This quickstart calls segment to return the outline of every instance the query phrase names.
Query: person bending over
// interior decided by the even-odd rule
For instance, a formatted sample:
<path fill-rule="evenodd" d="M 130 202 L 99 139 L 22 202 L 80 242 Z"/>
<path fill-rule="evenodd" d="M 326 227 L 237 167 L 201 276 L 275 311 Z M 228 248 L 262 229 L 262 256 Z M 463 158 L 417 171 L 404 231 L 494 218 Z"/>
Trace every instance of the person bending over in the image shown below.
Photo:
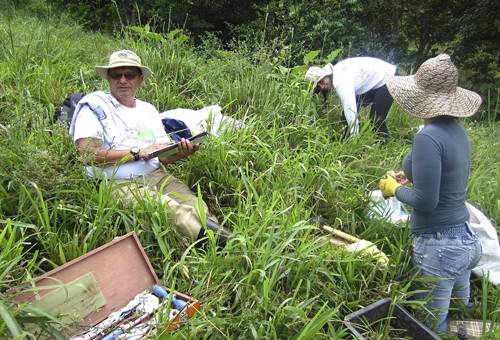
<path fill-rule="evenodd" d="M 333 61 L 322 68 L 315 66 L 309 68 L 305 75 L 305 79 L 313 83 L 314 92 L 322 92 L 326 99 L 326 97 L 330 90 L 335 89 L 343 107 L 342 121 L 347 124 L 346 134 L 355 135 L 359 135 L 359 126 L 358 111 L 362 105 L 371 105 L 369 116 L 373 123 L 380 137 L 386 142 L 388 137 L 388 130 L 385 120 L 393 101 L 393 99 L 389 93 L 385 84 L 385 77 L 395 75 L 397 67 L 382 60 L 370 57 L 354 57 L 337 62 Z"/>

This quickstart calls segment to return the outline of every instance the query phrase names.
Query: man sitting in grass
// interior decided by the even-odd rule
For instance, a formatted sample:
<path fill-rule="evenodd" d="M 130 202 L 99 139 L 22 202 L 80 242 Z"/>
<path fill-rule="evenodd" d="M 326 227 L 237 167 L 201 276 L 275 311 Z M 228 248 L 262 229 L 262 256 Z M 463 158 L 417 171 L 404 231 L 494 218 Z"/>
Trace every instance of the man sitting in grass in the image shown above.
<path fill-rule="evenodd" d="M 141 59 L 131 50 L 120 50 L 111 54 L 108 65 L 96 67 L 97 73 L 109 82 L 110 93 L 98 91 L 86 95 L 77 105 L 70 127 L 70 132 L 80 154 L 90 158 L 92 164 L 86 167 L 88 176 L 105 180 L 113 179 L 116 186 L 115 192 L 127 203 L 134 202 L 137 197 L 154 197 L 162 190 L 160 197 L 175 218 L 175 224 L 181 233 L 193 240 L 201 239 L 206 235 L 198 213 L 198 200 L 186 184 L 168 174 L 161 164 L 169 164 L 185 158 L 197 151 L 197 147 L 188 140 L 182 139 L 179 143 L 177 154 L 163 158 L 146 159 L 149 153 L 172 142 L 165 131 L 157 109 L 149 103 L 136 99 L 135 95 L 141 85 L 151 74 L 150 69 L 141 64 Z M 205 211 L 207 228 L 218 234 L 218 244 L 224 247 L 226 231 L 220 229 L 216 219 L 209 211 L 204 201 L 203 206 Z"/>

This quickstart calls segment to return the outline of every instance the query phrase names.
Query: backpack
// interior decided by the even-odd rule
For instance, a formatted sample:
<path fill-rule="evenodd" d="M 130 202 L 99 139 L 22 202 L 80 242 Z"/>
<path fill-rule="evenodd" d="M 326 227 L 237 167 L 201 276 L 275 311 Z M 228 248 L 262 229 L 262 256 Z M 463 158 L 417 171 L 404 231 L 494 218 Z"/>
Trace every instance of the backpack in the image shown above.
<path fill-rule="evenodd" d="M 180 142 L 182 138 L 188 139 L 192 137 L 192 134 L 189 128 L 184 121 L 176 119 L 170 118 L 163 118 L 162 123 L 165 131 L 170 137 L 175 142 Z"/>
<path fill-rule="evenodd" d="M 71 93 L 65 98 L 62 105 L 55 111 L 54 118 L 54 122 L 60 122 L 69 127 L 71 123 L 73 116 L 75 110 L 78 103 L 85 95 L 85 93 Z"/>

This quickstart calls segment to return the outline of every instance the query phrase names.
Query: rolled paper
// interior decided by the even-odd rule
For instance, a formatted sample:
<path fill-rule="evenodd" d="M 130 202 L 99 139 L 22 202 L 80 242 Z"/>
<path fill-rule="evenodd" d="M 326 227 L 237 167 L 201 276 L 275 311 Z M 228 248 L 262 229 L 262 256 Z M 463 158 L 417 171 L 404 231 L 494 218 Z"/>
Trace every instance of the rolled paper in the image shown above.
<path fill-rule="evenodd" d="M 169 294 L 164 288 L 157 284 L 152 287 L 152 293 L 156 296 L 162 299 L 168 299 L 169 295 Z M 178 310 L 182 310 L 187 304 L 187 302 L 181 299 L 177 298 L 175 294 L 172 297 L 172 298 L 171 302 L 174 308 Z"/>
<path fill-rule="evenodd" d="M 118 328 L 113 331 L 100 339 L 103 340 L 112 340 L 116 339 L 119 335 L 123 334 L 124 332 L 122 329 Z"/>

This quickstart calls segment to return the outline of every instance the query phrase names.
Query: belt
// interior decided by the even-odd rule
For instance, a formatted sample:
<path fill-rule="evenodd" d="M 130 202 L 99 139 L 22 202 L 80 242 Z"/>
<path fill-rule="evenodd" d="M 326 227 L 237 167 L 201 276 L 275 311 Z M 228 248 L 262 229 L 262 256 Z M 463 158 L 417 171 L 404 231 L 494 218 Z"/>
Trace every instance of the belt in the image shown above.
<path fill-rule="evenodd" d="M 464 235 L 468 233 L 468 228 L 465 222 L 464 224 L 446 227 L 435 232 L 425 232 L 412 234 L 415 236 L 435 236 L 439 238 L 441 236 L 459 236 Z"/>

